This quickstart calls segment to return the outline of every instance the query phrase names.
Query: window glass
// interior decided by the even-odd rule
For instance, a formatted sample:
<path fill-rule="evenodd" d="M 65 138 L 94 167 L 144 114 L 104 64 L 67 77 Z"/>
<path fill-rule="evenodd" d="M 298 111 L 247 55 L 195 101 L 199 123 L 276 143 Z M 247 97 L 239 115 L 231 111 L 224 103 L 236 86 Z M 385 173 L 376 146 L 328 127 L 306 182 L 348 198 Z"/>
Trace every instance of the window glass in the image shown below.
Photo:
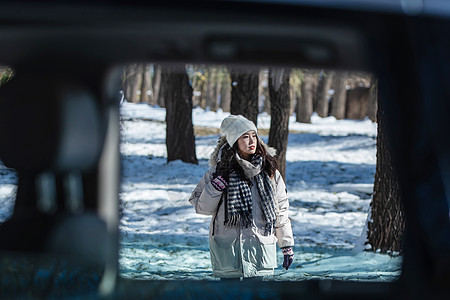
<path fill-rule="evenodd" d="M 391 281 L 399 278 L 402 253 L 391 243 L 390 247 L 372 246 L 368 240 L 367 232 L 376 228 L 371 217 L 371 205 L 377 161 L 377 118 L 376 78 L 370 74 L 348 71 L 297 69 L 274 70 L 261 67 L 243 71 L 220 65 L 189 65 L 169 67 L 148 63 L 126 65 L 123 70 L 123 99 L 121 103 L 121 149 L 123 173 L 120 196 L 121 210 L 120 233 L 120 273 L 123 277 L 145 279 L 184 279 L 215 280 L 211 264 L 208 239 L 211 216 L 196 213 L 189 200 L 194 189 L 210 167 L 209 160 L 219 140 L 221 121 L 230 115 L 230 110 L 256 115 L 258 135 L 265 143 L 271 145 L 271 120 L 276 112 L 275 94 L 286 88 L 284 98 L 288 121 L 288 135 L 284 174 L 290 207 L 289 212 L 295 242 L 293 264 L 287 271 L 282 268 L 283 252 L 277 248 L 277 269 L 265 280 L 305 280 L 318 278 L 371 281 Z M 167 140 L 190 136 L 185 132 L 192 122 L 195 146 L 180 139 L 170 147 Z M 190 115 L 192 108 L 192 117 L 182 131 L 176 129 L 181 117 L 167 117 L 169 109 L 174 116 Z M 239 92 L 248 96 L 237 102 L 232 102 Z M 194 147 L 195 151 L 190 154 L 183 147 Z M 183 94 L 175 97 L 174 85 Z M 254 102 L 250 102 L 248 95 L 255 95 Z"/>

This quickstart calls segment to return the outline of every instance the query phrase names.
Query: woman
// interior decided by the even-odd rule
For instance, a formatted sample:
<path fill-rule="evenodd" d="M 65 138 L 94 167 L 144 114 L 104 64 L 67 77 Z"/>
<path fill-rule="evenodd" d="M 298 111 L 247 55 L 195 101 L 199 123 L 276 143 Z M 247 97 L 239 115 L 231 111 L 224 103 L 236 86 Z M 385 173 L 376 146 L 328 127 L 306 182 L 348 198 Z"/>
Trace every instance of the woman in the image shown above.
<path fill-rule="evenodd" d="M 219 143 L 212 155 L 210 161 L 211 167 L 203 177 L 194 190 L 189 200 L 198 214 L 212 215 L 209 233 L 209 242 L 212 266 L 215 276 L 221 278 L 260 278 L 274 273 L 274 269 L 277 265 L 276 260 L 276 243 L 282 249 L 284 256 L 283 267 L 288 270 L 293 260 L 294 255 L 292 249 L 294 242 L 290 221 L 288 217 L 289 204 L 286 193 L 285 184 L 277 168 L 277 161 L 273 156 L 276 152 L 263 143 L 257 136 L 257 130 L 254 123 L 241 116 L 231 115 L 222 121 L 220 130 L 223 136 L 219 139 Z"/>

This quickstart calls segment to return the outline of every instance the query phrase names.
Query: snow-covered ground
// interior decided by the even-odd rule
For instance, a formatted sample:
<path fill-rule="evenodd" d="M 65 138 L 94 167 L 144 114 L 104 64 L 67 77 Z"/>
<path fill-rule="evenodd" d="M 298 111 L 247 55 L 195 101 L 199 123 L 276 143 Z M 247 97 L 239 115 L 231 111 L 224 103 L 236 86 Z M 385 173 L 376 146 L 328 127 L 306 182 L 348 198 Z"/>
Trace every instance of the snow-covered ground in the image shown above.
<path fill-rule="evenodd" d="M 311 124 L 295 123 L 295 117 L 291 117 L 287 157 L 286 180 L 291 207 L 290 212 L 296 242 L 293 268 L 286 271 L 279 266 L 271 280 L 302 280 L 316 278 L 327 278 L 349 280 L 389 281 L 398 278 L 401 266 L 401 256 L 392 256 L 364 251 L 364 241 L 361 237 L 367 216 L 373 186 L 376 158 L 376 124 L 369 121 L 336 120 L 332 117 L 324 118 L 313 116 Z M 123 102 L 121 109 L 122 145 L 121 143 L 122 167 L 120 239 L 120 275 L 126 277 L 140 279 L 213 279 L 208 252 L 208 229 L 210 217 L 196 214 L 188 199 L 192 190 L 208 168 L 208 158 L 217 142 L 218 133 L 196 136 L 197 166 L 179 161 L 166 163 L 165 130 L 165 110 L 143 104 L 134 104 Z M 0 223 L 11 215 L 15 187 L 17 180 L 15 172 L 0 165 Z M 227 113 L 206 111 L 196 108 L 193 112 L 193 125 L 217 129 Z M 261 113 L 258 118 L 258 129 L 269 129 L 270 116 Z M 281 266 L 282 254 L 279 250 L 279 262 Z"/>
<path fill-rule="evenodd" d="M 286 181 L 291 206 L 290 211 L 296 243 L 293 269 L 286 271 L 279 266 L 272 280 L 301 280 L 315 278 L 388 281 L 398 277 L 401 266 L 401 258 L 364 251 L 364 241 L 361 237 L 367 216 L 373 186 L 376 158 L 376 125 L 370 121 L 338 120 L 332 117 L 322 118 L 314 115 L 311 124 L 295 123 L 295 117 L 291 117 L 287 156 Z M 198 165 L 187 164 L 180 161 L 166 163 L 165 130 L 165 110 L 143 104 L 133 104 L 124 102 L 121 109 L 122 129 L 123 180 L 121 194 L 122 205 L 120 266 L 122 276 L 147 279 L 213 279 L 208 252 L 208 229 L 210 217 L 196 214 L 188 199 L 192 190 L 208 168 L 208 159 L 218 140 L 218 134 L 195 137 Z M 193 122 L 195 126 L 219 128 L 220 123 L 227 113 L 205 111 L 196 107 L 193 111 Z M 268 129 L 270 125 L 270 116 L 261 113 L 258 118 L 258 129 Z M 282 255 L 279 251 L 279 261 L 281 265 Z M 261 136 L 266 142 L 268 136 Z"/>

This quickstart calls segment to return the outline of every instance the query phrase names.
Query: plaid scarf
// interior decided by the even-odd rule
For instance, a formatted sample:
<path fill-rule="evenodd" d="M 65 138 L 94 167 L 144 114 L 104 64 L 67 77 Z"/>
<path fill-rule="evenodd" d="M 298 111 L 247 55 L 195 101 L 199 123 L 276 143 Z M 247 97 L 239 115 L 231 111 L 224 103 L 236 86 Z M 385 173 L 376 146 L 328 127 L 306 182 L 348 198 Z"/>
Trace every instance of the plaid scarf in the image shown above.
<path fill-rule="evenodd" d="M 225 217 L 224 226 L 237 226 L 239 223 L 242 227 L 251 225 L 253 219 L 252 210 L 252 196 L 248 180 L 242 180 L 240 175 L 234 172 L 229 175 L 229 180 L 228 193 L 225 198 Z M 264 216 L 266 221 L 265 230 L 265 235 L 271 235 L 274 231 L 276 219 L 276 207 L 273 187 L 270 178 L 266 172 L 261 170 L 255 177 L 258 192 L 261 199 Z M 251 162 L 252 165 L 261 169 L 263 160 L 261 156 L 257 155 L 254 155 Z"/>

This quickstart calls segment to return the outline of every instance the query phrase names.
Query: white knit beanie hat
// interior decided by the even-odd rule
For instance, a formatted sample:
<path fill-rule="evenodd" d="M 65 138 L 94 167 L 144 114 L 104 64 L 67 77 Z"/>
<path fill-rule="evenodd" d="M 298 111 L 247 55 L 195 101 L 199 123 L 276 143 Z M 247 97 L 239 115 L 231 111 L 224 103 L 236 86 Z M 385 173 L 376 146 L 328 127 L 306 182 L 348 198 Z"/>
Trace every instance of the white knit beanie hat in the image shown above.
<path fill-rule="evenodd" d="M 238 140 L 241 135 L 253 129 L 257 134 L 257 128 L 253 122 L 240 115 L 230 115 L 222 121 L 220 129 L 220 133 L 226 136 L 227 141 L 231 148 L 234 144 Z"/>

